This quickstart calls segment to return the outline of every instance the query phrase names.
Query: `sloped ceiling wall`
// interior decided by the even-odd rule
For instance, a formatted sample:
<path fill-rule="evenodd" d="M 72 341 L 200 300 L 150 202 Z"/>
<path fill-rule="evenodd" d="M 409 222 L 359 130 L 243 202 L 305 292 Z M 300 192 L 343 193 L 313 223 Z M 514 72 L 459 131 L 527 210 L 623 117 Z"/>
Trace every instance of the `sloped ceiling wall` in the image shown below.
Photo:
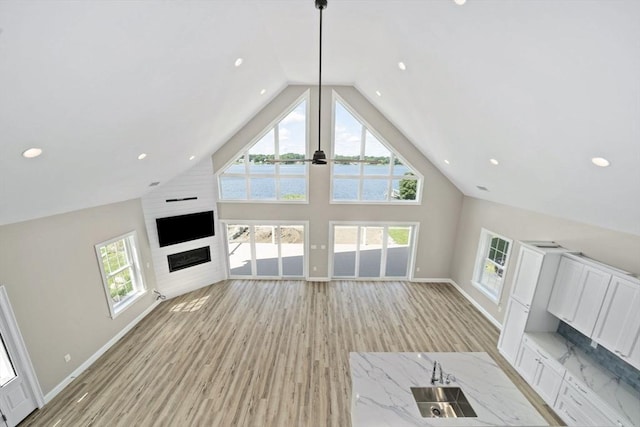
<path fill-rule="evenodd" d="M 325 50 L 323 71 L 326 83 L 353 84 L 387 117 L 466 195 L 640 235 L 640 25 L 640 2 L 632 0 L 558 1 L 554 2 L 470 0 L 460 7 L 451 0 L 415 1 L 331 0 L 325 14 Z M 166 182 L 216 150 L 287 84 L 313 84 L 317 79 L 318 13 L 311 0 L 139 2 L 4 1 L 0 4 L 0 225 L 142 196 L 152 181 Z M 42 156 L 29 162 L 19 154 L 33 145 L 45 149 Z M 612 165 L 602 170 L 590 164 L 591 157 L 607 157 Z M 233 65 L 237 57 L 245 59 L 240 68 Z M 406 63 L 406 71 L 398 70 L 398 61 Z M 497 167 L 489 163 L 490 157 L 499 160 Z M 143 151 L 147 159 L 136 160 Z"/>

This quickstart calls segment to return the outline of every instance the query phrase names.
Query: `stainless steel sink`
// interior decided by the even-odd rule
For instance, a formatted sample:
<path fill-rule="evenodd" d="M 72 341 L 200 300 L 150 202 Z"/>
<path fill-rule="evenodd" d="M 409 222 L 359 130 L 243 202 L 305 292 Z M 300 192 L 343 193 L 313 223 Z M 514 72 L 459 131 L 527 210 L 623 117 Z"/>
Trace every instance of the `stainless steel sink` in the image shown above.
<path fill-rule="evenodd" d="M 411 387 L 412 393 L 422 417 L 437 417 L 446 418 L 469 417 L 478 417 L 463 392 L 459 387 Z"/>

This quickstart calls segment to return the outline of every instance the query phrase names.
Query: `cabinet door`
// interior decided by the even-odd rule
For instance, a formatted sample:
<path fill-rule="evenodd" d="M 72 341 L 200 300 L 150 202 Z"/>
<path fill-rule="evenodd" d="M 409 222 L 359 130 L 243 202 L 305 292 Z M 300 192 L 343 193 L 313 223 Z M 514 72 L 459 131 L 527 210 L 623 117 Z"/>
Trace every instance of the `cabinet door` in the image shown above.
<path fill-rule="evenodd" d="M 596 325 L 593 338 L 600 344 L 636 367 L 640 364 L 640 349 L 638 343 L 640 331 L 640 283 L 618 277 L 613 277 L 607 291 Z"/>
<path fill-rule="evenodd" d="M 569 322 L 573 320 L 577 309 L 578 297 L 580 293 L 580 278 L 585 265 L 573 259 L 562 257 L 554 283 L 552 293 L 547 307 L 548 311 L 565 322 Z"/>
<path fill-rule="evenodd" d="M 562 376 L 552 367 L 550 363 L 554 363 L 545 359 L 545 356 L 539 354 L 539 358 L 538 359 L 539 363 L 535 378 L 532 383 L 533 387 L 548 405 L 553 406 L 555 402 L 562 383 Z"/>
<path fill-rule="evenodd" d="M 536 376 L 539 363 L 539 357 L 534 348 L 529 343 L 525 337 L 521 344 L 516 362 L 514 366 L 518 372 L 529 384 L 533 384 L 534 380 Z"/>
<path fill-rule="evenodd" d="M 514 366 L 527 321 L 529 310 L 511 297 L 508 304 L 502 331 L 501 331 L 498 348 L 503 356 Z"/>
<path fill-rule="evenodd" d="M 585 266 L 580 279 L 580 285 L 581 293 L 576 296 L 578 302 L 576 311 L 570 325 L 588 337 L 592 336 L 598 315 L 603 302 L 611 277 L 610 273 L 588 266 Z"/>
<path fill-rule="evenodd" d="M 527 307 L 530 307 L 534 294 L 538 280 L 544 256 L 544 255 L 522 246 L 519 252 L 518 259 L 513 282 L 512 296 Z"/>
<path fill-rule="evenodd" d="M 591 336 L 611 277 L 608 273 L 567 257 L 563 257 L 560 264 L 548 306 L 548 311 L 587 336 Z"/>

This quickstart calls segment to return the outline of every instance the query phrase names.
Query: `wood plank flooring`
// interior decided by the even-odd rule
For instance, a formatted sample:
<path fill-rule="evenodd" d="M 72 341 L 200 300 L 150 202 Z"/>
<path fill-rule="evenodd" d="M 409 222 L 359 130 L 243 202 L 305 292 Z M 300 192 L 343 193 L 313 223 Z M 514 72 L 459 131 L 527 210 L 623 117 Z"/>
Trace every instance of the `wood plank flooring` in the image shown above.
<path fill-rule="evenodd" d="M 228 280 L 162 303 L 130 332 L 41 410 L 35 412 L 22 422 L 22 426 L 350 426 L 350 380 L 348 352 L 418 352 L 485 351 L 492 356 L 551 425 L 560 421 L 499 354 L 496 348 L 499 332 L 452 286 L 444 283 L 376 282 L 339 281 L 325 282 Z"/>

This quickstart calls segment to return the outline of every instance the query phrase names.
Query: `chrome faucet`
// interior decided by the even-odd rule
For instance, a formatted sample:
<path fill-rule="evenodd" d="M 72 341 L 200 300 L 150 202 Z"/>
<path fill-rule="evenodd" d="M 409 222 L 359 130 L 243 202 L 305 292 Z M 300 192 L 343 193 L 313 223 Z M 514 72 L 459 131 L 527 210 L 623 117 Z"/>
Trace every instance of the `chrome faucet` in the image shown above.
<path fill-rule="evenodd" d="M 442 385 L 443 381 L 443 376 L 441 364 L 436 361 L 434 361 L 433 370 L 432 372 L 431 383 L 433 386 L 438 380 L 438 376 L 437 378 L 436 373 L 437 369 L 439 369 L 439 381 Z"/>

